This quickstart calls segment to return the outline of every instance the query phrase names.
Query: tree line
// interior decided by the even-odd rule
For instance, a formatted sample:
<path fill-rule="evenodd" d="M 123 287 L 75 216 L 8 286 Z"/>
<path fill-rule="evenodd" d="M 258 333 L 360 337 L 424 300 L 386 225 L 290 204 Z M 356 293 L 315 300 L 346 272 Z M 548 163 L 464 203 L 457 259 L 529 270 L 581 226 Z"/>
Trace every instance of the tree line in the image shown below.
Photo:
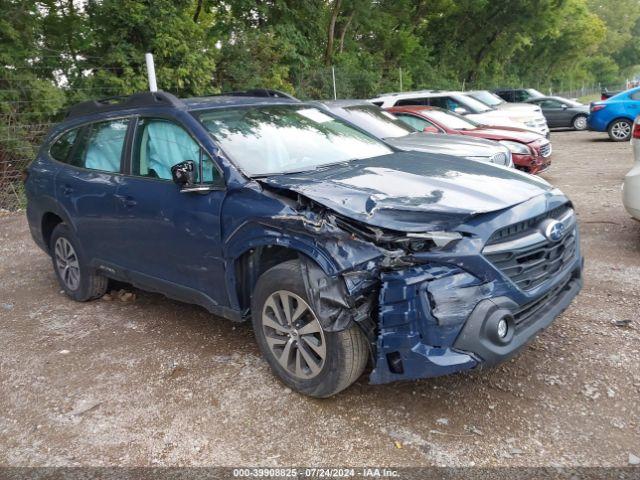
<path fill-rule="evenodd" d="M 640 61 L 640 0 L 143 0 L 0 0 L 0 60 L 4 68 L 0 80 L 1 113 L 30 123 L 45 121 L 67 104 L 88 98 L 125 94 L 146 89 L 145 51 L 154 53 L 159 87 L 183 96 L 202 95 L 259 86 L 280 89 L 305 98 L 332 96 L 331 66 L 335 72 L 341 97 L 366 97 L 387 91 L 417 88 L 449 88 L 520 85 L 535 87 L 608 84 L 633 76 Z"/>

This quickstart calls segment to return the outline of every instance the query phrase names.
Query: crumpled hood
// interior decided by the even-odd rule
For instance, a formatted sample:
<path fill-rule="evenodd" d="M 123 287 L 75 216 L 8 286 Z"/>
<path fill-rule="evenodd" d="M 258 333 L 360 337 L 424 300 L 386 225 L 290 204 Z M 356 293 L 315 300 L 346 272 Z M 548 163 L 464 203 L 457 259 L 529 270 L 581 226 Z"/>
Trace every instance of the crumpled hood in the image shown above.
<path fill-rule="evenodd" d="M 310 172 L 266 177 L 259 180 L 273 187 L 296 192 L 345 216 L 371 225 L 399 231 L 416 232 L 447 228 L 462 222 L 471 215 L 504 209 L 552 191 L 553 187 L 543 180 L 505 167 L 444 155 L 435 155 L 416 152 L 398 152 L 392 154 L 330 166 Z"/>
<path fill-rule="evenodd" d="M 506 148 L 496 144 L 492 141 L 476 138 L 472 138 L 461 135 L 445 135 L 439 134 L 419 132 L 402 137 L 392 138 L 385 138 L 386 142 L 402 150 L 410 150 L 430 153 L 443 154 L 466 157 L 485 157 L 487 159 L 500 152 L 507 152 Z"/>

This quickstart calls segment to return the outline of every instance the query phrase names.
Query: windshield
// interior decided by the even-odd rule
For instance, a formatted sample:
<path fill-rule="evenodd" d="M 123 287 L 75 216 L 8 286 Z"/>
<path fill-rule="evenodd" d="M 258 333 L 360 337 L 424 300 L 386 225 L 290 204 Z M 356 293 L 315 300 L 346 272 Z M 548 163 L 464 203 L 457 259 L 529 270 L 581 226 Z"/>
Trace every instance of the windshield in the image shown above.
<path fill-rule="evenodd" d="M 583 106 L 583 104 L 579 102 L 570 99 L 564 98 L 558 98 L 558 100 L 571 107 L 576 107 Z"/>
<path fill-rule="evenodd" d="M 337 109 L 334 113 L 339 116 L 378 138 L 394 138 L 403 137 L 409 134 L 416 132 L 417 130 L 401 121 L 391 113 L 387 112 L 376 106 L 372 105 L 359 105 L 347 107 L 342 109 Z"/>
<path fill-rule="evenodd" d="M 472 113 L 480 113 L 487 112 L 493 110 L 492 108 L 481 102 L 472 97 L 465 95 L 456 95 L 453 99 L 457 101 L 468 110 Z"/>
<path fill-rule="evenodd" d="M 459 130 L 472 130 L 477 128 L 479 124 L 460 115 L 453 112 L 447 111 L 440 109 L 434 109 L 432 110 L 426 110 L 421 113 L 427 117 L 432 119 L 436 122 L 450 129 Z"/>
<path fill-rule="evenodd" d="M 535 89 L 530 88 L 525 91 L 532 97 L 542 97 L 545 95 Z"/>
<path fill-rule="evenodd" d="M 466 94 L 481 102 L 489 106 L 495 107 L 496 106 L 506 102 L 501 98 L 487 91 L 477 91 L 473 92 L 470 92 Z"/>
<path fill-rule="evenodd" d="M 219 109 L 198 112 L 198 117 L 222 149 L 243 172 L 250 176 L 259 176 L 313 170 L 324 165 L 385 155 L 394 152 L 388 146 L 317 109 L 298 105 L 278 105 L 245 108 Z"/>

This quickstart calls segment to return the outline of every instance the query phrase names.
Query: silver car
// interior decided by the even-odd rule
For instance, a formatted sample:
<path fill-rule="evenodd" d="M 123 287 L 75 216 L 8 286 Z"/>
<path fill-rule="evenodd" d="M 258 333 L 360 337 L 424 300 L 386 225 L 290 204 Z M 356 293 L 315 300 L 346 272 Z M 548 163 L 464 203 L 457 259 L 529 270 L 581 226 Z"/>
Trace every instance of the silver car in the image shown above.
<path fill-rule="evenodd" d="M 513 167 L 510 150 L 497 142 L 460 135 L 436 135 L 426 132 L 421 132 L 403 122 L 392 114 L 367 101 L 357 100 L 336 100 L 330 101 L 317 102 L 317 105 L 329 111 L 336 116 L 351 123 L 366 132 L 402 150 L 417 151 L 438 154 L 446 154 L 473 160 L 487 162 L 509 167 Z"/>

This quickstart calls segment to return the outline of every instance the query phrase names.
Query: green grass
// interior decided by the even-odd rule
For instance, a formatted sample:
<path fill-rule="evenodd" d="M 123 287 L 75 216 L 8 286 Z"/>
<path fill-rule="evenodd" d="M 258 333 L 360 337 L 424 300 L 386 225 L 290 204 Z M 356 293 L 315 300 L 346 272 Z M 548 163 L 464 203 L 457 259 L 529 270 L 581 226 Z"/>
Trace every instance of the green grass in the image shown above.
<path fill-rule="evenodd" d="M 577 101 L 586 105 L 590 104 L 590 102 L 596 101 L 600 100 L 601 96 L 600 94 L 596 93 L 597 94 L 592 94 L 583 96 L 578 98 Z"/>

